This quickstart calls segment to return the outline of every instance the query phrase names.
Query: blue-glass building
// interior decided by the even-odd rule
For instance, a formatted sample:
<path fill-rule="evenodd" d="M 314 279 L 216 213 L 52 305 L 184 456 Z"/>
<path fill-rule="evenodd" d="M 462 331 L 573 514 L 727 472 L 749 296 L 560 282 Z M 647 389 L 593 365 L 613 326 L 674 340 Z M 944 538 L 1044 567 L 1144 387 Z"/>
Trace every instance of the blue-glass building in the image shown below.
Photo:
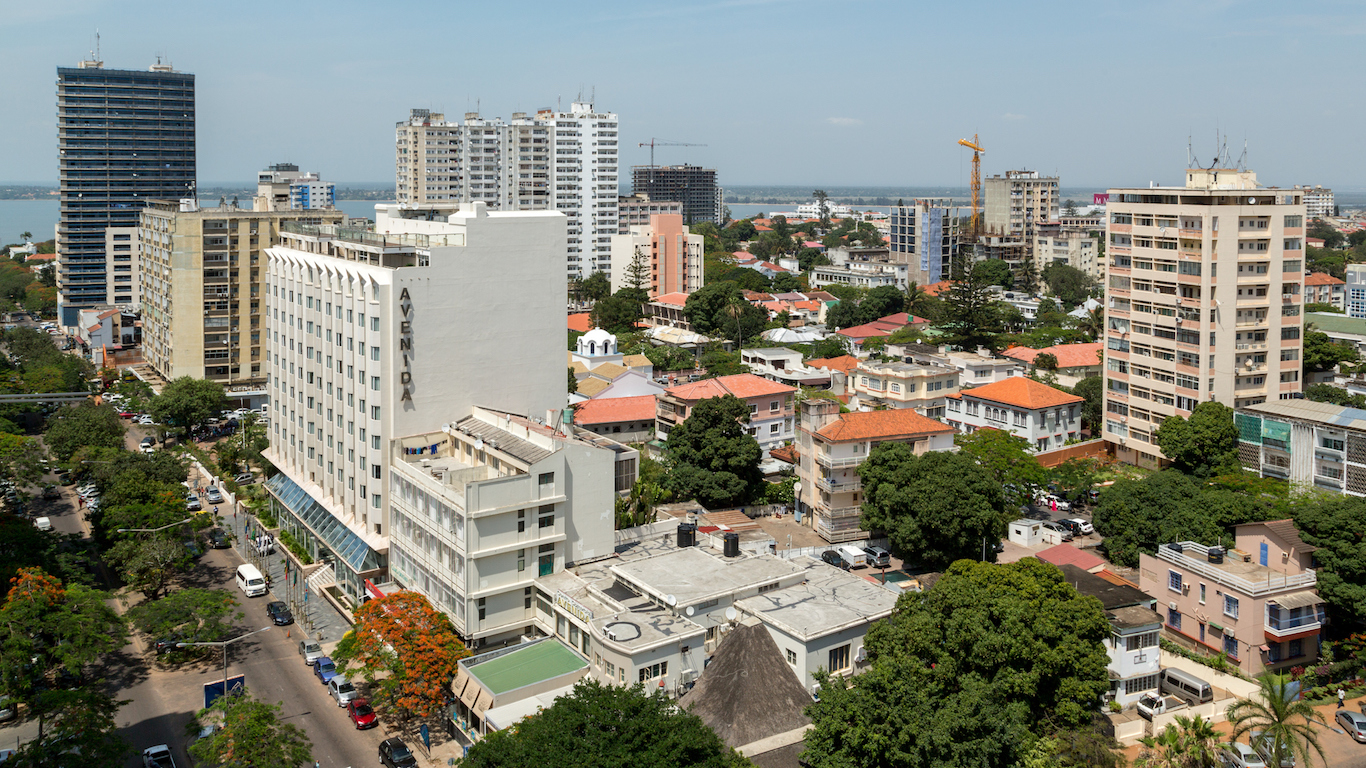
<path fill-rule="evenodd" d="M 57 230 L 58 300 L 63 324 L 74 325 L 77 309 L 103 304 L 128 304 L 137 301 L 136 255 L 138 218 L 147 198 L 176 199 L 194 196 L 196 179 L 194 74 L 171 71 L 169 66 L 157 65 L 146 71 L 104 69 L 99 61 L 84 61 L 78 68 L 57 68 L 57 100 L 60 184 L 60 218 Z"/>

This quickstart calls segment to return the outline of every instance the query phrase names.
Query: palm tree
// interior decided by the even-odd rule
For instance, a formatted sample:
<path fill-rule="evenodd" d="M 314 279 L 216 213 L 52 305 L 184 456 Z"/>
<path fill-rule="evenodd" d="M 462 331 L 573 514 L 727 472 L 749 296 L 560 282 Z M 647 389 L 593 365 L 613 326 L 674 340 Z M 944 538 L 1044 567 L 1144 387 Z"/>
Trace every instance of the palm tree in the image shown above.
<path fill-rule="evenodd" d="M 1228 720 L 1234 726 L 1230 738 L 1235 741 L 1241 736 L 1255 730 L 1271 741 L 1272 765 L 1279 765 L 1285 757 L 1294 756 L 1302 766 L 1312 765 L 1314 753 L 1327 764 L 1314 724 L 1327 725 L 1323 716 L 1290 689 L 1291 680 L 1288 675 L 1268 674 L 1259 679 L 1260 689 L 1254 697 L 1238 700 L 1227 709 Z"/>
<path fill-rule="evenodd" d="M 1093 309 L 1077 323 L 1077 329 L 1084 333 L 1094 341 L 1099 339 L 1104 333 L 1105 324 L 1104 307 L 1098 307 Z"/>
<path fill-rule="evenodd" d="M 1144 737 L 1141 741 L 1144 748 L 1135 764 L 1135 768 L 1205 768 L 1215 765 L 1215 753 L 1219 736 L 1208 720 L 1198 716 L 1192 718 L 1176 716 L 1176 725 L 1169 724 L 1157 737 Z"/>
<path fill-rule="evenodd" d="M 906 297 L 906 307 L 908 312 L 915 314 L 916 307 L 917 303 L 927 295 L 924 288 L 918 285 L 918 281 L 910 281 L 907 286 L 905 291 Z"/>
<path fill-rule="evenodd" d="M 25 243 L 29 242 L 32 236 L 32 233 L 28 231 L 24 231 L 21 235 L 21 240 Z"/>

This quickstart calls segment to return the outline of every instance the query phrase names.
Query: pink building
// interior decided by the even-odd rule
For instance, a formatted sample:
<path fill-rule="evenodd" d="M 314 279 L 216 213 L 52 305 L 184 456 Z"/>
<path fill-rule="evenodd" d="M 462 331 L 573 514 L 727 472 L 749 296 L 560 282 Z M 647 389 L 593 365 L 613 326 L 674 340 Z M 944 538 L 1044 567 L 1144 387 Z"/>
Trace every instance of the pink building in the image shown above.
<path fill-rule="evenodd" d="M 744 425 L 745 430 L 756 439 L 765 451 L 792 441 L 795 435 L 794 406 L 795 387 L 777 383 L 753 374 L 746 373 L 718 377 L 671 387 L 658 397 L 656 420 L 657 439 L 664 440 L 672 428 L 686 419 L 698 403 L 709 398 L 733 395 L 746 402 L 750 411 L 750 422 Z"/>
<path fill-rule="evenodd" d="M 1232 549 L 1187 542 L 1162 544 L 1156 555 L 1140 555 L 1140 587 L 1157 599 L 1159 612 L 1164 616 L 1166 636 L 1187 647 L 1211 653 L 1224 652 L 1249 675 L 1313 662 L 1318 656 L 1324 614 L 1323 601 L 1317 594 L 1311 554 L 1317 549 L 1303 542 L 1290 519 L 1238 525 Z"/>
<path fill-rule="evenodd" d="M 611 284 L 614 292 L 628 286 L 630 265 L 638 252 L 645 256 L 650 267 L 650 283 L 648 287 L 651 297 L 674 293 L 690 293 L 702 287 L 703 275 L 703 236 L 691 234 L 680 214 L 654 214 L 649 217 L 648 224 L 631 226 L 629 232 L 612 236 L 611 263 Z"/>

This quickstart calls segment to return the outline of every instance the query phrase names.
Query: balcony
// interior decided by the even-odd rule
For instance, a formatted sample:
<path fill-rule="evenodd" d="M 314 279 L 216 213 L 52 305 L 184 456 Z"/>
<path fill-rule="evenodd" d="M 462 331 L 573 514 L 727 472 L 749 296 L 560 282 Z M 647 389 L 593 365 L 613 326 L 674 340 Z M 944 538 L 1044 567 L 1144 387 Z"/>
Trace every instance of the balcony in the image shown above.
<path fill-rule="evenodd" d="M 1303 635 L 1321 630 L 1323 620 L 1322 603 L 1303 606 L 1297 604 L 1310 600 L 1320 600 L 1317 596 L 1300 593 L 1285 596 L 1269 602 L 1265 609 L 1264 633 L 1269 637 L 1280 640 L 1290 636 Z M 1279 605 L 1280 601 L 1295 604 L 1295 607 Z"/>
<path fill-rule="evenodd" d="M 861 480 L 856 478 L 847 480 L 833 479 L 821 476 L 815 480 L 815 485 L 819 488 L 832 493 L 855 491 L 861 489 Z"/>
<path fill-rule="evenodd" d="M 827 468 L 836 469 L 855 467 L 859 465 L 867 458 L 863 456 L 840 458 L 833 458 L 827 453 L 817 453 L 815 457 L 816 463 Z"/>

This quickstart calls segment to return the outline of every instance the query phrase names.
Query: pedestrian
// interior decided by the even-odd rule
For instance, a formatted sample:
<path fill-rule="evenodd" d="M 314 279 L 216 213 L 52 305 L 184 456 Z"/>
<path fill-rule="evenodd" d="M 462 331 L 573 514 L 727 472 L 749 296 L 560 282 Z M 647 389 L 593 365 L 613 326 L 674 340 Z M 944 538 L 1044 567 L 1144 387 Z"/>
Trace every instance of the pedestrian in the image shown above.
<path fill-rule="evenodd" d="M 1345 696 L 1345 690 L 1340 687 L 1337 692 L 1338 702 L 1337 708 L 1340 709 L 1344 708 Z"/>
<path fill-rule="evenodd" d="M 216 517 L 219 513 L 219 508 L 216 504 L 213 508 L 213 513 Z"/>

